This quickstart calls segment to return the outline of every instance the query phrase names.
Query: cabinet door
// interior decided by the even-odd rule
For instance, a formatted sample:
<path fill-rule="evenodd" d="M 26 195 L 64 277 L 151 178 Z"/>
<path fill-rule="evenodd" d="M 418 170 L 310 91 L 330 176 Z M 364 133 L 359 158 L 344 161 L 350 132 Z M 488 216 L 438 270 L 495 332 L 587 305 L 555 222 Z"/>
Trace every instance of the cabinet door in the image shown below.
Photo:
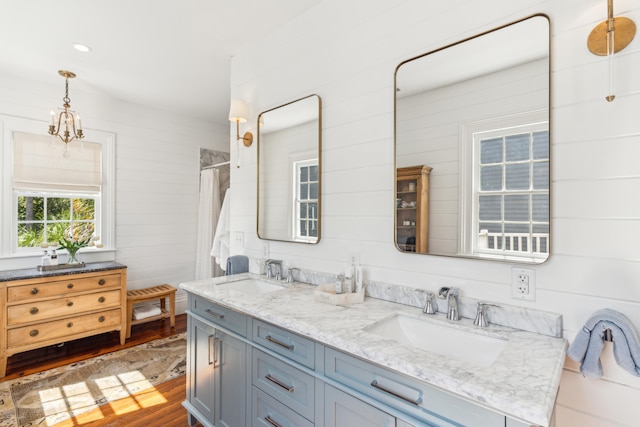
<path fill-rule="evenodd" d="M 325 384 L 325 427 L 395 427 L 396 418 L 341 391 L 331 386 Z"/>
<path fill-rule="evenodd" d="M 187 370 L 189 376 L 188 393 L 189 402 L 204 416 L 209 423 L 213 424 L 214 420 L 215 402 L 214 371 L 216 363 L 215 358 L 215 347 L 217 339 L 215 328 L 205 323 L 191 317 L 189 317 L 188 365 Z"/>
<path fill-rule="evenodd" d="M 247 372 L 249 366 L 247 344 L 238 339 L 218 330 L 216 334 L 217 339 L 215 343 L 215 367 L 216 415 L 215 426 L 237 427 L 246 425 L 247 402 L 249 398 L 246 394 L 248 377 Z"/>

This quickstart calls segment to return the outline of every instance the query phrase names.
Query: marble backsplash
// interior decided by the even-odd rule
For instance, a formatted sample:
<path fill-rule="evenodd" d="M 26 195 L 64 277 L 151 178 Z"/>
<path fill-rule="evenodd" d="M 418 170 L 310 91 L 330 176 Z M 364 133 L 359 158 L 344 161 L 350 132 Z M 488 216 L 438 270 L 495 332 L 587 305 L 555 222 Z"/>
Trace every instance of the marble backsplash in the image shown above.
<path fill-rule="evenodd" d="M 562 337 L 563 324 L 561 314 L 527 308 L 500 303 L 497 307 L 489 306 L 485 308 L 485 315 L 490 323 L 554 337 Z M 407 286 L 364 280 L 364 284 L 367 297 L 378 299 L 421 308 L 425 305 L 427 291 Z M 335 282 L 337 278 L 336 274 L 299 269 L 294 269 L 292 273 L 295 281 L 316 285 Z M 492 303 L 491 301 L 479 300 L 467 297 L 461 294 L 459 298 L 459 312 L 461 317 L 474 319 L 477 311 L 477 301 Z M 250 259 L 249 272 L 256 274 L 264 274 L 264 260 Z M 447 301 L 436 297 L 437 310 L 442 313 L 447 311 Z M 437 289 L 430 290 L 430 292 L 437 293 Z"/>

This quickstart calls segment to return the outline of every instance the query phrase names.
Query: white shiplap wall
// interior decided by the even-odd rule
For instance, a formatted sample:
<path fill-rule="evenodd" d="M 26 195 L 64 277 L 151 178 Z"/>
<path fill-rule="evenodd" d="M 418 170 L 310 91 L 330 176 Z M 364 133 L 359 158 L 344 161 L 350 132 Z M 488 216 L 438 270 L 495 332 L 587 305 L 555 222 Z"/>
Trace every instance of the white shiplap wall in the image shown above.
<path fill-rule="evenodd" d="M 607 16 L 605 0 L 521 1 L 500 0 L 472 1 L 379 0 L 363 1 L 326 0 L 302 16 L 238 53 L 232 60 L 231 96 L 247 100 L 254 124 L 258 113 L 310 94 L 320 94 L 323 104 L 323 180 L 322 241 L 312 246 L 273 242 L 267 244 L 271 257 L 286 259 L 292 266 L 337 273 L 345 266 L 350 251 L 360 251 L 366 278 L 433 290 L 444 284 L 459 285 L 466 296 L 563 313 L 566 338 L 571 339 L 594 310 L 609 306 L 628 315 L 640 331 L 640 225 L 640 164 L 637 160 L 640 153 L 640 78 L 640 42 L 637 38 L 616 60 L 617 99 L 612 103 L 605 102 L 606 68 L 604 60 L 588 53 L 585 40 L 593 27 Z M 552 256 L 547 263 L 534 267 L 538 291 L 535 303 L 520 302 L 510 298 L 511 264 L 400 254 L 393 246 L 393 76 L 396 65 L 411 57 L 535 13 L 545 13 L 550 17 L 552 42 Z M 567 362 L 558 399 L 556 421 L 558 426 L 637 426 L 634 404 L 640 397 L 640 380 L 619 370 L 608 346 L 603 357 L 606 380 L 584 380 L 573 362 Z M 255 223 L 256 166 L 255 147 L 232 150 L 232 158 L 240 157 L 242 168 L 232 170 L 232 230 L 244 233 L 244 247 L 234 251 L 261 258 L 266 244 L 257 238 Z M 615 1 L 616 14 L 628 16 L 640 24 L 640 4 L 633 0 Z"/>
<path fill-rule="evenodd" d="M 229 130 L 227 125 L 218 125 L 118 101 L 100 94 L 83 92 L 75 88 L 73 92 L 73 106 L 82 113 L 84 127 L 116 133 L 116 165 L 115 252 L 92 256 L 90 260 L 113 259 L 128 266 L 128 289 L 135 289 L 164 283 L 175 284 L 194 279 L 199 180 L 199 147 L 228 152 Z M 0 79 L 0 114 L 42 120 L 42 130 L 46 133 L 47 110 L 60 103 L 60 86 L 56 79 L 51 87 L 26 79 L 3 74 Z M 37 265 L 39 258 L 0 258 L 0 269 L 25 268 Z M 1 180 L 12 179 L 3 172 Z"/>

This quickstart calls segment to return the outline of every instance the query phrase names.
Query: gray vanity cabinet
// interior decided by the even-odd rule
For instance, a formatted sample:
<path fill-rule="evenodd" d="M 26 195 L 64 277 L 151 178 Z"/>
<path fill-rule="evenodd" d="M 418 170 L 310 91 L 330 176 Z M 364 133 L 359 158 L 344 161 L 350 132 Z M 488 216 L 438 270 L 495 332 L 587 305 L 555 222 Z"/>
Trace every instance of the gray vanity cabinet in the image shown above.
<path fill-rule="evenodd" d="M 396 427 L 396 418 L 350 395 L 327 384 L 325 387 L 325 427 Z"/>
<path fill-rule="evenodd" d="M 206 318 L 202 319 L 194 316 L 188 316 L 187 381 L 187 399 L 184 405 L 189 413 L 189 425 L 193 426 L 198 421 L 206 427 L 231 427 L 242 426 L 246 424 L 247 412 L 245 403 L 249 397 L 247 391 L 248 348 L 246 343 L 219 328 L 214 322 Z M 217 316 L 226 317 L 221 310 L 210 310 L 209 315 L 218 320 Z M 246 318 L 240 321 L 244 321 L 246 327 Z"/>

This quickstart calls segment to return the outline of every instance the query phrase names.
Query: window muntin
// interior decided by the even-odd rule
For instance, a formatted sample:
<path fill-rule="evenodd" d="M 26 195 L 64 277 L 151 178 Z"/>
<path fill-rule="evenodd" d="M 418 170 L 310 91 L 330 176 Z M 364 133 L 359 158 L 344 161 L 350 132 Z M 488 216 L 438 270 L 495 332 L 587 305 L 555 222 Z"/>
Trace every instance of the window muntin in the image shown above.
<path fill-rule="evenodd" d="M 54 246 L 62 238 L 65 230 L 70 229 L 74 230 L 87 229 L 90 234 L 96 235 L 99 230 L 99 220 L 96 216 L 96 212 L 99 212 L 100 196 L 86 195 L 36 192 L 15 191 L 16 211 L 17 217 L 15 221 L 16 227 L 16 251 L 21 252 L 37 248 L 46 243 Z"/>
<path fill-rule="evenodd" d="M 295 236 L 297 240 L 307 240 L 318 237 L 318 198 L 319 184 L 318 163 L 316 159 L 294 162 L 294 181 L 296 190 L 294 203 L 295 221 Z"/>
<path fill-rule="evenodd" d="M 549 133 L 546 124 L 520 126 L 516 129 L 482 132 L 474 135 L 474 145 L 478 154 L 476 167 L 479 178 L 476 182 L 474 209 L 475 250 L 480 253 L 535 257 L 546 257 L 549 251 Z"/>

